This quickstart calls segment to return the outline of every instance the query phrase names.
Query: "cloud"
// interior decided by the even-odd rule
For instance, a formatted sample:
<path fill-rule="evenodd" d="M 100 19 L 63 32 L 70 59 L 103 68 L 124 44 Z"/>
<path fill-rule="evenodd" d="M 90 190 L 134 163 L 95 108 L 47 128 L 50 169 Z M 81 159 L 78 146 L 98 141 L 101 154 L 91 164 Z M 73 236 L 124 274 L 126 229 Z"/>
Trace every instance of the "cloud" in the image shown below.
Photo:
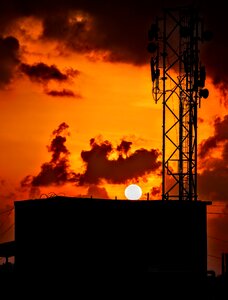
<path fill-rule="evenodd" d="M 221 159 L 217 160 L 212 169 L 206 169 L 201 173 L 198 176 L 198 187 L 200 198 L 201 199 L 205 200 L 218 201 L 228 201 L 228 191 L 227 186 L 228 170 L 227 161 L 222 161 L 224 160 Z"/>
<path fill-rule="evenodd" d="M 215 3 L 211 3 L 203 6 L 204 10 L 204 14 L 207 22 L 207 27 L 211 29 L 213 34 L 213 39 L 209 43 L 207 47 L 204 47 L 204 51 L 202 53 L 203 57 L 207 70 L 208 74 L 213 78 L 214 83 L 224 91 L 227 90 L 228 79 L 228 75 L 227 71 L 228 63 L 227 59 L 226 59 L 228 47 L 228 42 L 224 35 L 224 29 L 227 28 L 228 23 L 226 11 L 224 8 L 225 2 L 226 1 L 220 0 Z M 218 10 L 218 14 L 215 14 L 214 12 L 215 6 Z"/>
<path fill-rule="evenodd" d="M 81 73 L 78 70 L 70 68 L 67 69 L 64 73 L 57 68 L 57 66 L 53 65 L 48 65 L 44 63 L 40 62 L 32 65 L 21 63 L 20 67 L 20 71 L 25 74 L 29 77 L 31 81 L 37 82 L 42 84 L 45 94 L 52 97 L 61 97 L 82 98 L 81 94 L 76 94 L 76 93 L 69 89 L 64 88 L 60 90 L 52 89 L 48 89 L 48 84 L 50 81 L 54 81 L 59 83 L 63 83 L 67 82 L 72 78 L 77 76 Z"/>
<path fill-rule="evenodd" d="M 52 135 L 53 139 L 47 148 L 51 155 L 50 161 L 43 163 L 39 172 L 36 176 L 27 175 L 21 182 L 21 189 L 30 189 L 30 197 L 36 197 L 40 192 L 39 188 L 55 185 L 60 186 L 70 182 L 75 187 L 84 185 L 88 187 L 88 197 L 90 192 L 97 195 L 99 191 L 103 196 L 101 197 L 106 197 L 105 191 L 97 189 L 97 193 L 95 187 L 104 182 L 108 183 L 117 184 L 127 183 L 130 180 L 138 180 L 150 174 L 160 172 L 161 163 L 160 160 L 160 152 L 155 149 L 148 150 L 142 148 L 135 151 L 131 149 L 132 142 L 123 139 L 115 148 L 111 142 L 94 138 L 90 140 L 90 150 L 82 150 L 81 157 L 84 164 L 84 172 L 78 173 L 74 172 L 69 163 L 70 153 L 66 145 L 69 126 L 63 122 L 53 131 Z M 228 139 L 226 136 L 226 124 L 227 117 L 222 120 L 215 121 L 215 138 L 223 142 L 222 149 L 221 158 L 214 158 L 208 155 L 200 159 L 202 167 L 198 178 L 198 182 L 200 199 L 227 201 L 228 199 L 227 185 L 228 171 Z M 150 191 L 153 198 L 157 198 L 160 192 L 160 187 L 156 187 Z"/>
<path fill-rule="evenodd" d="M 40 82 L 40 83 L 49 82 L 50 80 L 54 80 L 58 82 L 64 82 L 68 80 L 70 76 L 74 76 L 79 73 L 79 71 L 70 69 L 69 72 L 64 73 L 59 70 L 55 65 L 51 65 L 49 66 L 46 64 L 41 62 L 33 65 L 22 63 L 20 67 L 21 71 L 25 74 L 33 81 Z"/>
<path fill-rule="evenodd" d="M 152 199 L 156 199 L 157 200 L 161 199 L 162 190 L 162 186 L 155 186 L 157 187 L 153 187 L 151 190 L 150 195 Z"/>
<path fill-rule="evenodd" d="M 202 142 L 199 147 L 199 157 L 202 158 L 203 158 L 208 155 L 210 151 L 214 149 L 222 142 L 228 141 L 228 115 L 225 115 L 223 119 L 223 120 L 219 117 L 215 119 L 214 124 L 214 135 L 210 137 L 203 141 Z"/>
<path fill-rule="evenodd" d="M 104 51 L 104 59 L 115 62 L 125 62 L 140 65 L 145 64 L 149 64 L 149 55 L 147 52 L 147 32 L 152 22 L 154 22 L 156 16 L 162 15 L 162 7 L 171 7 L 182 6 L 192 4 L 191 0 L 178 0 L 157 2 L 145 0 L 138 1 L 124 0 L 111 0 L 107 3 L 105 0 L 93 1 L 87 0 L 79 1 L 65 0 L 53 1 L 55 0 L 33 2 L 25 0 L 8 0 L 6 4 L 2 4 L 0 14 L 0 28 L 2 33 L 7 32 L 8 28 L 18 19 L 22 17 L 31 16 L 35 17 L 41 20 L 43 24 L 43 31 L 42 38 L 45 39 L 58 41 L 74 51 L 82 53 L 89 53 L 99 51 Z M 193 2 L 199 9 L 205 20 L 205 28 L 210 29 L 213 33 L 213 39 L 207 44 L 205 43 L 202 48 L 202 61 L 206 66 L 208 74 L 214 79 L 214 83 L 226 91 L 228 80 L 228 61 L 226 58 L 228 50 L 228 41 L 224 35 L 224 30 L 228 25 L 228 21 L 225 0 L 217 0 L 216 4 L 205 0 L 198 0 Z"/>
<path fill-rule="evenodd" d="M 201 198 L 208 200 L 213 200 L 228 201 L 227 177 L 228 179 L 228 114 L 223 119 L 217 118 L 214 123 L 214 135 L 203 141 L 199 147 L 199 154 L 200 162 L 199 166 L 201 167 L 200 174 L 198 175 L 198 179 L 199 193 Z M 212 156 L 213 151 L 218 151 L 218 149 L 221 153 L 220 157 L 216 158 Z"/>
<path fill-rule="evenodd" d="M 69 158 L 70 153 L 65 144 L 66 140 L 66 135 L 68 135 L 67 130 L 69 126 L 65 123 L 61 123 L 57 129 L 53 131 L 53 139 L 50 144 L 47 148 L 48 152 L 52 153 L 52 157 L 50 161 L 42 164 L 41 169 L 38 175 L 34 176 L 29 175 L 24 178 L 21 182 L 21 188 L 37 187 L 55 185 L 60 186 L 68 182 L 75 182 L 76 178 L 76 174 L 70 169 Z M 30 192 L 35 191 L 37 194 L 37 190 L 32 189 Z"/>
<path fill-rule="evenodd" d="M 80 185 L 87 184 L 97 184 L 101 181 L 104 180 L 108 182 L 117 184 L 124 183 L 131 179 L 137 179 L 155 171 L 160 168 L 161 164 L 159 160 L 160 154 L 158 150 L 153 149 L 149 150 L 143 149 L 139 149 L 132 153 L 130 153 L 130 148 L 131 142 L 126 141 L 122 141 L 120 145 L 118 145 L 116 149 L 113 146 L 109 141 L 103 141 L 99 142 L 95 139 L 91 139 L 90 142 L 91 149 L 88 151 L 82 151 L 81 154 L 82 159 L 85 164 L 85 172 L 82 174 L 80 174 L 79 183 Z M 117 149 L 119 152 L 117 159 L 109 159 L 110 154 Z M 123 158 L 123 152 L 126 155 Z"/>
<path fill-rule="evenodd" d="M 108 5 L 103 1 L 97 2 L 95 6 L 91 1 L 81 1 L 74 4 L 66 3 L 62 5 L 62 13 L 56 8 L 56 13 L 48 14 L 43 17 L 43 38 L 57 40 L 64 43 L 67 47 L 77 52 L 84 53 L 90 53 L 96 51 L 102 51 L 105 53 L 104 58 L 109 61 L 116 62 L 129 62 L 135 64 L 140 64 L 145 63 L 147 56 L 146 46 L 147 44 L 147 32 L 151 18 L 151 10 L 152 6 L 145 0 L 140 10 L 138 5 L 129 1 L 122 2 L 118 1 L 113 1 Z M 153 13 L 157 10 L 153 2 Z"/>
<path fill-rule="evenodd" d="M 129 151 L 131 148 L 132 142 L 127 141 L 123 140 L 122 140 L 120 144 L 121 145 L 118 145 L 116 149 L 117 149 L 117 150 L 120 154 L 124 154 L 126 155 Z"/>
<path fill-rule="evenodd" d="M 96 50 L 100 48 L 100 44 L 99 37 L 101 34 L 96 30 L 95 25 L 90 15 L 86 13 L 82 12 L 77 12 L 76 11 L 74 15 L 69 9 L 63 13 L 58 12 L 50 16 L 45 16 L 43 20 L 43 38 L 46 39 L 57 40 L 64 43 L 66 47 L 71 49 L 77 52 L 83 53 L 87 53 L 92 50 Z"/>
<path fill-rule="evenodd" d="M 86 197 L 100 198 L 103 199 L 109 199 L 108 193 L 107 192 L 105 188 L 104 187 L 100 187 L 96 185 L 90 185 L 88 189 Z"/>
<path fill-rule="evenodd" d="M 67 132 L 66 134 L 66 131 L 67 129 L 68 131 L 69 125 L 64 122 L 60 124 L 58 128 L 53 131 L 52 134 L 53 136 L 57 136 L 61 134 L 63 132 L 65 132 L 65 136 L 67 134 L 68 135 L 69 135 L 71 134 Z"/>
<path fill-rule="evenodd" d="M 79 94 L 76 94 L 72 91 L 67 89 L 63 89 L 61 90 L 52 90 L 46 91 L 46 94 L 53 97 L 64 97 L 77 98 L 79 99 L 83 97 Z"/>
<path fill-rule="evenodd" d="M 9 36 L 4 38 L 0 37 L 0 88 L 2 88 L 11 82 L 14 76 L 16 71 L 16 67 L 19 65 L 20 61 L 20 56 L 19 58 L 20 50 L 20 46 L 19 42 L 16 38 L 12 36 Z"/>
<path fill-rule="evenodd" d="M 132 179 L 137 180 L 141 177 L 144 177 L 148 174 L 155 172 L 160 169 L 161 163 L 159 159 L 160 157 L 160 152 L 155 149 L 148 150 L 142 148 L 132 152 L 131 147 L 132 142 L 122 140 L 120 144 L 115 147 L 108 141 L 98 140 L 95 138 L 90 139 L 90 145 L 91 149 L 88 151 L 82 150 L 81 156 L 85 169 L 83 173 L 75 173 L 71 168 L 69 160 L 70 153 L 66 146 L 66 137 L 70 135 L 68 131 L 69 127 L 64 121 L 53 131 L 52 136 L 53 138 L 51 142 L 47 147 L 48 151 L 52 154 L 50 161 L 42 164 L 40 172 L 36 176 L 29 175 L 25 176 L 20 182 L 21 190 L 24 192 L 30 188 L 30 195 L 36 195 L 40 192 L 39 189 L 34 189 L 34 187 L 45 187 L 54 185 L 61 186 L 67 183 L 71 183 L 75 186 L 87 186 L 90 193 L 98 194 L 98 192 L 108 199 L 108 197 L 104 189 L 100 189 L 99 185 L 102 181 L 115 184 L 124 183 Z M 109 155 L 113 153 L 118 157 L 115 159 L 111 159 Z"/>

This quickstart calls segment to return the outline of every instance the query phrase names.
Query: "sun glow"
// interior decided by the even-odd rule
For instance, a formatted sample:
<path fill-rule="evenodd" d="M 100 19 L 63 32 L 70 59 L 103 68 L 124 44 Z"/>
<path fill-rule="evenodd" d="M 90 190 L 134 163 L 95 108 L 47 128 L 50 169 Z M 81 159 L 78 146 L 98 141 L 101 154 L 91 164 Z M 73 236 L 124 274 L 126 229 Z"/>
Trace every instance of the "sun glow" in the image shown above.
<path fill-rule="evenodd" d="M 135 184 L 132 184 L 127 187 L 126 187 L 125 191 L 125 195 L 128 200 L 139 200 L 142 195 L 142 191 L 140 187 L 139 186 Z"/>

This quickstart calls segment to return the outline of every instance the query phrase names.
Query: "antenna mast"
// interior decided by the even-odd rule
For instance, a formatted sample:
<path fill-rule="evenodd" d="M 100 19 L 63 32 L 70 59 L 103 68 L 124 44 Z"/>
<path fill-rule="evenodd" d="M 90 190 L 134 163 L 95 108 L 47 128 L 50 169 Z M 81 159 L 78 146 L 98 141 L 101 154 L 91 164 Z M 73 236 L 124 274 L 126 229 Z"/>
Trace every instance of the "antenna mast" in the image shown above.
<path fill-rule="evenodd" d="M 211 38 L 211 33 L 204 30 L 203 21 L 198 12 L 193 6 L 185 8 L 169 9 L 167 8 L 163 10 L 163 16 L 160 18 L 156 18 L 156 22 L 151 25 L 148 36 L 149 39 L 148 50 L 152 54 L 151 61 L 151 66 L 152 92 L 155 102 L 162 102 L 163 108 L 163 115 L 162 178 L 162 200 L 182 200 L 197 201 L 198 197 L 197 192 L 197 113 L 200 106 L 201 98 L 207 98 L 209 94 L 208 90 L 204 88 L 206 77 L 205 67 L 201 63 L 199 55 L 199 44 Z"/>

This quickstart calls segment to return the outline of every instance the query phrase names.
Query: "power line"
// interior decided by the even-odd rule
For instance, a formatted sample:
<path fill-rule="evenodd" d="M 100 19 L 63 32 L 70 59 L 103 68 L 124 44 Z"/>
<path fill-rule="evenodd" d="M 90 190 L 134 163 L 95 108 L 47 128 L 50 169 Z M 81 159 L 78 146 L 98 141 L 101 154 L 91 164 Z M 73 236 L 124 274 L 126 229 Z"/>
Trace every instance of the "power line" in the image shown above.
<path fill-rule="evenodd" d="M 10 225 L 1 235 L 2 238 L 6 233 L 8 233 L 10 229 L 14 226 L 14 223 Z"/>
<path fill-rule="evenodd" d="M 11 208 L 4 211 L 0 212 L 0 215 L 2 215 L 12 211 L 13 209 L 14 211 L 14 207 Z"/>
<path fill-rule="evenodd" d="M 8 222 L 8 217 L 10 216 L 13 209 L 8 209 L 10 210 L 6 210 L 4 213 L 4 217 L 7 217 L 7 220 L 6 218 L 4 222 L 4 219 L 0 224 L 0 228 L 1 230 L 3 226 L 4 228 L 4 225 Z M 2 214 L 0 215 L 3 215 L 3 211 Z"/>

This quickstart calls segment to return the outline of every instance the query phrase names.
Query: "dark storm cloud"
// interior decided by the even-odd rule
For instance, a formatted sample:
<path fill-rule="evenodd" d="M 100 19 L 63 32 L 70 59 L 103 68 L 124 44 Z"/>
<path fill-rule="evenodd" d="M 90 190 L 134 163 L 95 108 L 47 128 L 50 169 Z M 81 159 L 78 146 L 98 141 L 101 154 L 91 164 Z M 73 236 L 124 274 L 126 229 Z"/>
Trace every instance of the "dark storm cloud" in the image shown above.
<path fill-rule="evenodd" d="M 20 47 L 19 42 L 15 37 L 9 36 L 5 38 L 0 37 L 0 88 L 5 86 L 5 85 L 9 84 L 14 76 L 15 71 L 20 62 L 19 53 Z"/>
<path fill-rule="evenodd" d="M 26 0 L 8 0 L 6 4 L 1 4 L 0 19 L 0 27 L 3 33 L 6 28 L 17 18 L 23 16 L 36 16 L 42 20 L 44 29 L 42 38 L 59 40 L 72 49 L 84 53 L 94 50 L 106 50 L 110 52 L 105 58 L 111 61 L 118 61 L 129 62 L 135 64 L 140 64 L 149 63 L 149 56 L 147 52 L 147 32 L 149 27 L 157 15 L 161 15 L 162 6 L 167 7 L 171 7 L 182 6 L 192 4 L 192 0 L 158 1 L 139 0 L 134 1 L 130 0 L 98 0 L 94 1 L 86 0 L 77 0 L 79 1 L 67 0 L 32 1 Z M 225 0 L 219 0 L 215 2 L 209 2 L 205 0 L 197 0 L 193 2 L 198 6 L 205 21 L 205 27 L 212 31 L 214 37 L 212 41 L 204 45 L 202 53 L 203 57 L 202 61 L 206 66 L 208 74 L 213 77 L 215 83 L 226 92 L 226 86 L 228 82 L 228 73 L 227 75 L 228 63 L 227 55 L 228 49 L 228 40 L 225 36 L 225 30 L 228 26 L 228 20 Z M 79 13 L 83 18 L 74 18 L 74 12 Z"/>
<path fill-rule="evenodd" d="M 99 33 L 95 29 L 91 27 L 89 20 L 82 20 L 78 21 L 75 19 L 70 17 L 70 12 L 66 12 L 65 16 L 60 14 L 45 17 L 43 23 L 44 28 L 43 33 L 43 39 L 49 39 L 63 41 L 67 47 L 81 53 L 87 53 L 93 50 L 97 49 L 102 48 L 99 44 Z"/>
<path fill-rule="evenodd" d="M 53 131 L 52 134 L 54 136 L 60 135 L 62 132 L 66 131 L 69 127 L 69 125 L 64 122 L 60 124 L 58 128 Z M 69 135 L 69 134 L 70 133 L 66 134 Z"/>
<path fill-rule="evenodd" d="M 119 153 L 127 154 L 129 151 L 131 147 L 132 143 L 132 142 L 122 140 L 120 144 L 120 145 L 117 146 L 117 151 L 121 152 Z"/>
<path fill-rule="evenodd" d="M 90 140 L 91 150 L 87 151 L 82 151 L 81 156 L 86 166 L 85 173 L 80 175 L 79 184 L 98 184 L 101 180 L 105 180 L 110 183 L 124 183 L 131 179 L 136 179 L 150 173 L 155 171 L 161 166 L 161 162 L 158 160 L 160 155 L 158 151 L 154 149 L 149 150 L 143 149 L 139 149 L 132 153 L 126 152 L 126 146 L 125 149 L 126 158 L 123 157 L 122 153 L 119 154 L 117 159 L 109 159 L 109 155 L 115 150 L 112 144 L 108 141 L 98 142 L 94 139 Z M 130 142 L 122 141 L 120 145 L 116 147 L 119 149 L 123 149 L 123 145 L 128 145 L 127 147 L 128 151 L 130 149 Z"/>
<path fill-rule="evenodd" d="M 80 1 L 69 7 L 65 7 L 64 14 L 58 12 L 51 19 L 48 15 L 44 17 L 44 24 L 43 38 L 56 39 L 64 42 L 67 46 L 76 51 L 84 53 L 89 53 L 90 51 L 99 50 L 109 51 L 104 58 L 110 61 L 129 62 L 135 64 L 142 64 L 146 62 L 147 56 L 146 48 L 147 42 L 147 32 L 151 19 L 152 21 L 151 8 L 154 14 L 157 9 L 153 2 L 153 6 L 146 1 L 142 3 L 138 4 L 133 1 L 111 1 L 107 3 L 107 1 L 95 1 L 93 5 L 90 1 Z M 80 12 L 84 18 L 72 21 L 72 8 Z"/>
<path fill-rule="evenodd" d="M 227 73 L 228 63 L 227 53 L 228 51 L 228 42 L 225 31 L 228 25 L 227 11 L 226 6 L 226 1 L 220 0 L 216 2 L 207 3 L 204 5 L 202 10 L 205 16 L 207 27 L 210 28 L 213 33 L 213 37 L 212 41 L 208 43 L 208 45 L 204 47 L 203 56 L 204 61 L 208 72 L 212 77 L 214 79 L 214 83 L 223 89 L 223 91 L 226 91 L 228 82 L 228 71 Z"/>
<path fill-rule="evenodd" d="M 198 177 L 199 193 L 202 198 L 209 200 L 219 200 L 228 201 L 227 177 L 228 179 L 228 114 L 223 119 L 217 118 L 214 123 L 214 135 L 203 141 L 199 147 L 199 152 L 200 164 L 203 169 Z M 221 154 L 220 158 L 215 158 L 210 155 L 216 150 L 220 148 Z"/>
<path fill-rule="evenodd" d="M 69 75 L 66 73 L 62 73 L 55 65 L 51 65 L 49 66 L 45 64 L 40 62 L 33 65 L 30 65 L 23 63 L 20 66 L 22 73 L 26 74 L 31 80 L 39 82 L 47 82 L 51 80 L 60 81 L 58 82 L 66 81 L 69 79 Z M 70 74 L 72 73 L 70 70 Z"/>
<path fill-rule="evenodd" d="M 24 178 L 21 182 L 21 188 L 31 187 L 35 187 L 55 185 L 62 185 L 68 182 L 75 182 L 76 174 L 70 170 L 69 157 L 70 153 L 65 144 L 66 140 L 66 130 L 68 129 L 68 125 L 65 123 L 61 123 L 57 129 L 53 131 L 53 139 L 48 147 L 47 147 L 49 152 L 52 153 L 52 157 L 50 161 L 42 164 L 41 169 L 38 175 L 34 176 L 29 175 Z"/>
<path fill-rule="evenodd" d="M 200 198 L 200 199 L 216 201 L 228 201 L 228 191 L 227 184 L 228 172 L 228 168 L 227 161 L 222 161 L 224 160 L 220 159 L 214 162 L 214 166 L 212 169 L 208 169 L 204 170 L 201 174 L 198 175 L 198 187 Z"/>
<path fill-rule="evenodd" d="M 211 150 L 216 148 L 219 144 L 219 143 L 223 142 L 228 141 L 228 115 L 226 115 L 225 114 L 224 119 L 218 118 L 215 119 L 214 124 L 214 135 L 205 140 L 200 144 L 199 149 L 199 157 L 202 158 L 203 158 L 208 155 Z"/>
<path fill-rule="evenodd" d="M 60 160 L 61 155 L 63 154 L 65 158 L 65 156 L 69 155 L 69 152 L 65 145 L 66 139 L 67 138 L 60 135 L 57 135 L 52 141 L 50 146 L 48 146 L 48 151 L 52 153 L 52 157 L 51 162 L 55 163 Z"/>
<path fill-rule="evenodd" d="M 63 185 L 70 182 L 76 186 L 88 186 L 88 192 L 93 191 L 96 195 L 100 194 L 108 198 L 107 193 L 104 189 L 98 188 L 99 183 L 103 180 L 106 182 L 115 184 L 124 183 L 131 179 L 137 179 L 160 169 L 161 163 L 159 160 L 160 156 L 160 152 L 154 149 L 148 150 L 142 148 L 131 153 L 131 142 L 123 140 L 115 149 L 109 141 L 97 141 L 94 137 L 90 141 L 90 151 L 81 151 L 81 157 L 84 163 L 85 171 L 81 173 L 76 173 L 71 170 L 69 159 L 70 153 L 66 146 L 66 136 L 70 136 L 68 130 L 69 126 L 64 122 L 59 125 L 59 126 L 52 134 L 53 138 L 51 142 L 47 147 L 48 151 L 52 154 L 50 161 L 42 164 L 39 174 L 35 176 L 29 175 L 24 177 L 20 184 L 22 191 L 26 191 L 29 187 L 31 189 L 29 194 L 37 194 L 40 190 L 31 188 L 37 187 L 56 185 Z M 115 159 L 111 159 L 110 155 L 113 151 L 118 157 Z"/>
<path fill-rule="evenodd" d="M 69 169 L 69 165 L 68 160 L 64 159 L 60 159 L 57 163 L 53 163 L 47 162 L 49 163 L 45 163 L 41 166 L 41 170 L 40 172 L 37 176 L 33 177 L 32 182 L 31 181 L 32 186 L 43 186 L 58 185 L 62 185 L 68 182 L 74 181 L 73 176 L 74 178 L 74 174 L 69 172 L 68 167 Z"/>
<path fill-rule="evenodd" d="M 46 94 L 53 97 L 65 97 L 76 98 L 80 98 L 82 97 L 78 94 L 76 94 L 72 91 L 67 89 L 63 89 L 61 90 L 54 90 L 46 91 Z"/>

